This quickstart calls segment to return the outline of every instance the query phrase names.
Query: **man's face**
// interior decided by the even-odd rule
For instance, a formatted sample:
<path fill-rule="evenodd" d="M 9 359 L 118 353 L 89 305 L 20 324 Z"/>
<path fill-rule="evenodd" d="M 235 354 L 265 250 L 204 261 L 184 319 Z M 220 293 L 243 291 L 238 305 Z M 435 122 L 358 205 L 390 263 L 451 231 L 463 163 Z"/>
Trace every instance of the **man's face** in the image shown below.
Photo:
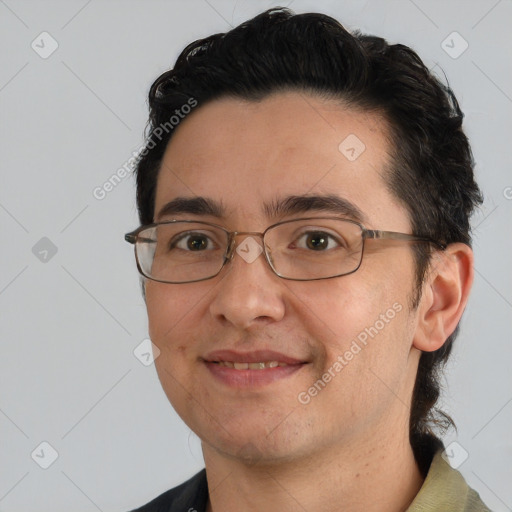
<path fill-rule="evenodd" d="M 273 273 L 262 254 L 249 264 L 238 252 L 216 278 L 189 284 L 169 284 L 147 281 L 146 292 L 150 337 L 161 352 L 155 363 L 163 388 L 177 412 L 208 448 L 227 455 L 270 461 L 293 459 L 342 445 L 364 446 L 364 439 L 379 439 L 386 431 L 408 429 L 409 407 L 419 354 L 412 346 L 415 327 L 415 312 L 409 310 L 414 280 L 413 254 L 409 244 L 368 240 L 360 269 L 353 274 L 326 280 L 300 282 L 281 279 Z M 186 219 L 210 221 L 231 230 L 260 232 L 273 223 L 294 218 L 331 216 L 340 213 L 316 210 L 269 218 L 262 206 L 293 196 L 338 196 L 359 208 L 366 228 L 410 233 L 410 223 L 405 210 L 386 188 L 383 176 L 388 157 L 386 125 L 378 115 L 357 111 L 307 95 L 291 92 L 275 94 L 258 103 L 232 99 L 217 100 L 198 108 L 179 126 L 165 153 L 156 191 L 155 220 Z M 223 217 L 185 212 L 159 217 L 160 209 L 175 198 L 195 198 L 199 196 L 223 204 Z M 236 369 L 229 363 L 284 361 L 290 365 L 259 369 Z"/>

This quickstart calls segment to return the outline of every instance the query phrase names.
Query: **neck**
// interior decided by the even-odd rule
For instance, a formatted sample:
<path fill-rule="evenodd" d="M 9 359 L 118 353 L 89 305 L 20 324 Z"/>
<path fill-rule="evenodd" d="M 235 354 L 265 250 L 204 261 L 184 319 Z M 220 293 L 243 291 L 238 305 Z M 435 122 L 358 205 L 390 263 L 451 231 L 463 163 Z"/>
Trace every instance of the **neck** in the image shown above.
<path fill-rule="evenodd" d="M 208 512 L 231 512 L 243 510 L 253 512 L 273 510 L 287 511 L 310 510 L 358 512 L 405 511 L 420 489 L 423 479 L 417 464 L 407 435 L 397 439 L 396 432 L 388 431 L 389 435 L 385 436 L 376 432 L 370 444 L 367 437 L 363 440 L 351 440 L 350 445 L 329 448 L 328 453 L 316 452 L 311 456 L 280 463 L 259 462 L 249 465 L 239 460 L 223 456 L 207 445 L 203 445 L 210 495 Z"/>

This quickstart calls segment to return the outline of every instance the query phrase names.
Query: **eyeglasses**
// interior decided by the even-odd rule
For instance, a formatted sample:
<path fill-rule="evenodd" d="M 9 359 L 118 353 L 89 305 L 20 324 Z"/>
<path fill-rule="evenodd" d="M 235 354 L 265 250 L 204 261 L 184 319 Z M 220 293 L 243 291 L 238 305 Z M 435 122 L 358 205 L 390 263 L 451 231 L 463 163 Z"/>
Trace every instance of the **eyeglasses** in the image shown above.
<path fill-rule="evenodd" d="M 125 240 L 135 245 L 135 254 L 138 270 L 145 277 L 155 281 L 176 284 L 197 282 L 213 278 L 218 275 L 223 267 L 233 258 L 235 251 L 249 263 L 262 253 L 274 273 L 281 278 L 300 281 L 327 279 L 350 274 L 358 270 L 362 261 L 366 239 L 383 239 L 434 244 L 442 250 L 446 247 L 431 238 L 389 231 L 370 230 L 355 221 L 333 217 L 312 217 L 284 221 L 271 225 L 263 232 L 231 232 L 221 226 L 212 223 L 189 220 L 172 220 L 143 226 L 125 235 Z M 246 234 L 245 239 L 236 246 L 235 237 Z M 262 246 L 252 237 L 262 238 Z"/>

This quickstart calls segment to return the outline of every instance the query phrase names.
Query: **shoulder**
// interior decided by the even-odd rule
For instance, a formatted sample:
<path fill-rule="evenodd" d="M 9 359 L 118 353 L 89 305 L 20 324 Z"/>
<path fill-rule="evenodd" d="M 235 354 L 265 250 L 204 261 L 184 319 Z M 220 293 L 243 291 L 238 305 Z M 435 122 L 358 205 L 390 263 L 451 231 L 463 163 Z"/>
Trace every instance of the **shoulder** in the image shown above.
<path fill-rule="evenodd" d="M 205 512 L 208 498 L 208 489 L 205 469 L 204 469 L 182 484 L 174 488 L 167 491 L 143 506 L 130 512 Z"/>

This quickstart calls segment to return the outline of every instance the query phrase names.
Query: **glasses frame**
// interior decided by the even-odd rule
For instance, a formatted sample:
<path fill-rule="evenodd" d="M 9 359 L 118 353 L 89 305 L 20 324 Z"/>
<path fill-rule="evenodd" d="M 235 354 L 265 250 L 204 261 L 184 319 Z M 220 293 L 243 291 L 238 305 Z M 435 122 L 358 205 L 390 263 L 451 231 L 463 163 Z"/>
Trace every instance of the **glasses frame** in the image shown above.
<path fill-rule="evenodd" d="M 312 281 L 328 279 L 352 274 L 360 268 L 364 255 L 365 243 L 366 239 L 377 240 L 391 240 L 428 243 L 435 245 L 438 249 L 442 250 L 446 249 L 446 244 L 441 243 L 429 237 L 403 233 L 399 232 L 367 229 L 363 224 L 353 220 L 335 216 L 325 216 L 323 217 L 312 217 L 296 218 L 275 223 L 269 226 L 262 232 L 230 231 L 222 226 L 214 223 L 203 221 L 174 219 L 140 226 L 136 229 L 124 235 L 125 241 L 134 245 L 134 250 L 138 271 L 145 278 L 158 282 L 169 284 L 185 284 L 208 280 L 217 276 L 234 255 L 236 246 L 235 237 L 243 235 L 258 236 L 263 241 L 263 253 L 267 262 L 274 274 L 283 279 L 297 281 Z M 300 279 L 286 277 L 282 275 L 274 268 L 271 256 L 267 251 L 265 243 L 265 236 L 267 232 L 281 225 L 293 222 L 309 220 L 319 221 L 324 220 L 337 220 L 357 225 L 361 230 L 362 240 L 361 257 L 359 263 L 355 269 L 348 272 L 327 277 Z M 202 224 L 220 229 L 227 234 L 228 242 L 222 265 L 214 275 L 205 278 L 188 281 L 182 281 L 178 282 L 155 279 L 144 272 L 140 263 L 137 252 L 137 242 L 142 231 L 162 225 L 174 224 L 181 223 Z"/>

